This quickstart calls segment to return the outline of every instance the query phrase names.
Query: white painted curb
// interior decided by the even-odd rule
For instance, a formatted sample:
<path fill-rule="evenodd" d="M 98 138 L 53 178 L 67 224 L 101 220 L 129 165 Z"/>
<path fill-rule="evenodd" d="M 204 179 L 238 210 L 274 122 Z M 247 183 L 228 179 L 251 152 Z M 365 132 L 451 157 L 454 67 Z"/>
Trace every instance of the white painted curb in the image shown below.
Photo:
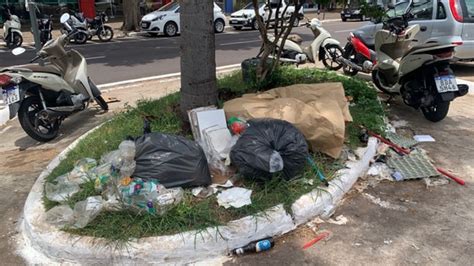
<path fill-rule="evenodd" d="M 368 167 L 371 159 L 376 154 L 377 140 L 371 138 L 362 159 L 347 165 L 348 169 L 344 169 L 338 173 L 338 177 L 331 181 L 326 196 L 318 197 L 316 190 L 301 197 L 292 205 L 293 217 L 285 211 L 282 205 L 278 205 L 262 213 L 232 221 L 225 226 L 221 226 L 217 228 L 208 228 L 203 231 L 189 231 L 174 235 L 143 238 L 135 241 L 131 241 L 127 247 L 119 249 L 105 245 L 105 241 L 99 238 L 74 236 L 59 230 L 45 221 L 45 211 L 42 200 L 45 179 L 51 172 L 81 140 L 100 127 L 100 125 L 79 138 L 53 159 L 34 184 L 26 201 L 19 229 L 18 244 L 18 253 L 30 264 L 111 264 L 176 264 L 190 263 L 226 255 L 232 249 L 243 246 L 252 241 L 267 237 L 281 235 L 294 229 L 299 225 L 313 217 L 319 215 L 330 206 L 336 205 Z"/>

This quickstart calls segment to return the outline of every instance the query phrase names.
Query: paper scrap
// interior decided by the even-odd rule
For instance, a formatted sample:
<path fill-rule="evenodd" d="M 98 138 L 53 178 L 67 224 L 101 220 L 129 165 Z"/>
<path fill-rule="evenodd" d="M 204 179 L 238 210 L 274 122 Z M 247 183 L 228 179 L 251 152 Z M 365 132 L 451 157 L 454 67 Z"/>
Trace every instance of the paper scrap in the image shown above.
<path fill-rule="evenodd" d="M 231 207 L 238 208 L 251 204 L 251 198 L 250 198 L 252 191 L 244 188 L 239 187 L 235 187 L 226 190 L 217 195 L 217 198 L 219 206 L 222 206 L 227 209 L 227 208 Z"/>
<path fill-rule="evenodd" d="M 412 137 L 418 142 L 435 142 L 435 140 L 432 136 L 428 135 L 416 135 Z"/>

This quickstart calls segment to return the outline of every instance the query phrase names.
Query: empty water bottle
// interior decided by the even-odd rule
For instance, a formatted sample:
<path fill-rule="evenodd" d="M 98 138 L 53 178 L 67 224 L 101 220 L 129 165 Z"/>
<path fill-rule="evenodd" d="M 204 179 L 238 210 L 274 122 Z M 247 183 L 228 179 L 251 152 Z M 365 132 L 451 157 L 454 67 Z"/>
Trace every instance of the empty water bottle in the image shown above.
<path fill-rule="evenodd" d="M 271 249 L 274 245 L 274 241 L 273 238 L 266 238 L 268 239 L 257 240 L 259 241 L 252 242 L 243 247 L 238 248 L 233 250 L 232 253 L 236 255 L 241 255 L 247 253 L 256 253 L 264 251 Z"/>

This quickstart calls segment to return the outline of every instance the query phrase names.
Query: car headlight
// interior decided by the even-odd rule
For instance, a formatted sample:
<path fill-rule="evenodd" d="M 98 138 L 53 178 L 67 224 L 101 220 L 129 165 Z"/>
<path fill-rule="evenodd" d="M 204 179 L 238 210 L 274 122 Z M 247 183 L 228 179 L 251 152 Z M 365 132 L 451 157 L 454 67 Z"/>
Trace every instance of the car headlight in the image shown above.
<path fill-rule="evenodd" d="M 161 20 L 167 15 L 161 15 L 157 17 L 152 20 L 153 21 Z"/>

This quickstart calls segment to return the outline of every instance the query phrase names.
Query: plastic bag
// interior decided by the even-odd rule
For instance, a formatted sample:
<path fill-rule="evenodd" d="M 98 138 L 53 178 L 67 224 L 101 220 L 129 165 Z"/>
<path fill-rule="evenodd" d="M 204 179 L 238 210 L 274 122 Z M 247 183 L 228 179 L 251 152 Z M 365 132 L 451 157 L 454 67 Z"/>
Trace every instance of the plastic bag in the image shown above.
<path fill-rule="evenodd" d="M 45 219 L 47 223 L 61 228 L 67 225 L 70 225 L 74 223 L 74 220 L 73 211 L 69 206 L 65 205 L 61 205 L 53 208 L 49 210 L 45 213 L 46 217 Z"/>
<path fill-rule="evenodd" d="M 94 196 L 92 197 L 88 197 L 86 200 L 78 202 L 75 204 L 73 212 L 75 222 L 73 226 L 75 228 L 83 228 L 87 226 L 101 211 L 104 205 L 103 200 L 101 196 Z"/>
<path fill-rule="evenodd" d="M 110 163 L 106 163 L 98 166 L 91 170 L 91 175 L 94 181 L 95 181 L 94 185 L 96 191 L 102 191 L 111 179 L 113 170 L 112 171 L 112 167 Z"/>
<path fill-rule="evenodd" d="M 54 183 L 47 182 L 45 186 L 46 196 L 49 200 L 57 202 L 64 202 L 70 197 L 79 192 L 80 188 L 78 184 L 67 182 L 59 182 L 56 184 L 52 184 Z"/>
<path fill-rule="evenodd" d="M 239 139 L 231 151 L 230 155 L 232 163 L 238 167 L 240 173 L 245 177 L 266 180 L 271 179 L 272 173 L 283 171 L 283 175 L 286 180 L 292 179 L 303 171 L 306 161 L 306 157 L 309 155 L 307 142 L 301 132 L 291 124 L 283 120 L 271 119 L 255 119 L 249 121 L 249 126 Z"/>
<path fill-rule="evenodd" d="M 201 147 L 195 142 L 179 136 L 170 135 L 158 133 L 152 133 L 139 137 L 135 140 L 136 150 L 136 167 L 133 176 L 149 180 L 155 179 L 161 184 L 168 188 L 171 187 L 185 187 L 206 186 L 211 183 L 211 179 L 205 155 Z"/>
<path fill-rule="evenodd" d="M 128 140 L 126 140 L 121 142 L 118 149 L 110 152 L 101 157 L 101 164 L 110 164 L 112 167 L 112 169 L 119 170 L 120 176 L 123 177 L 131 176 L 135 169 L 136 164 L 134 160 L 135 155 L 136 151 L 135 142 Z"/>

